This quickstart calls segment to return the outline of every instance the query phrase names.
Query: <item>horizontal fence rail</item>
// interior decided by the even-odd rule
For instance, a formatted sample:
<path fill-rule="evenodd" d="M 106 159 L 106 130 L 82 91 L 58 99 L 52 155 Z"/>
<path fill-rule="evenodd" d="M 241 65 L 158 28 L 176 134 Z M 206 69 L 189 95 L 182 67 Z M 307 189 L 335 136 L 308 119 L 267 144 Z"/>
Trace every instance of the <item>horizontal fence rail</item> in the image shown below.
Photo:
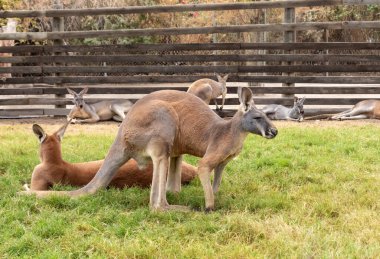
<path fill-rule="evenodd" d="M 16 99 L 0 100 L 0 106 L 3 105 L 72 105 L 72 99 L 70 98 L 65 99 L 45 98 L 27 98 L 29 99 L 21 98 Z M 307 98 L 307 105 L 321 105 L 321 103 L 324 105 L 353 105 L 360 101 L 365 100 L 364 98 L 351 98 L 347 99 L 337 98 Z M 289 106 L 293 105 L 293 98 L 260 98 L 258 97 L 253 99 L 256 105 L 275 104 L 279 104 Z M 238 105 L 239 103 L 238 98 L 225 98 L 225 105 Z M 88 103 L 94 103 L 102 101 L 111 100 L 120 100 L 114 98 L 110 99 L 104 98 L 94 98 L 90 99 L 86 99 Z M 135 102 L 139 99 L 136 98 L 129 98 L 130 101 Z M 220 99 L 217 103 L 221 104 Z"/>
<path fill-rule="evenodd" d="M 201 73 L 265 73 L 269 72 L 274 73 L 313 72 L 311 73 L 342 72 L 348 73 L 355 72 L 380 72 L 380 66 L 368 65 L 324 65 L 306 66 L 302 65 L 296 66 L 297 65 L 285 66 L 281 65 L 277 66 L 270 65 L 264 66 L 235 66 L 231 65 L 227 66 L 172 66 L 168 65 L 164 66 L 152 66 L 112 66 L 107 67 L 103 66 L 71 66 L 67 67 L 45 66 L 27 66 L 5 67 L 0 67 L 0 73 L 24 73 L 26 70 L 28 74 L 38 74 L 45 73 L 49 74 L 58 73 L 74 73 L 72 74 L 89 73 L 93 74 L 106 73 L 108 74 L 113 73 L 144 74 L 154 73 L 167 74 L 178 74 Z"/>
<path fill-rule="evenodd" d="M 110 52 L 111 48 L 113 53 L 125 52 L 134 53 L 143 52 L 176 51 L 201 51 L 230 50 L 282 50 L 286 51 L 293 50 L 365 50 L 380 50 L 380 43 L 376 42 L 369 43 L 361 42 L 331 42 L 327 43 L 321 42 L 308 42 L 298 43 L 293 43 L 204 43 L 172 44 L 137 44 L 115 45 L 102 45 L 96 46 L 92 45 L 58 45 L 54 46 L 48 45 L 21 45 L 9 47 L 0 47 L 0 53 L 14 53 L 12 54 L 33 52 L 35 54 L 42 54 L 51 55 L 58 52 L 99 53 Z"/>
<path fill-rule="evenodd" d="M 0 33 L 0 40 L 46 40 L 69 39 L 94 38 L 110 38 L 129 37 L 144 36 L 167 35 L 181 35 L 202 34 L 225 33 L 252 32 L 261 32 L 270 31 L 274 32 L 295 31 L 315 30 L 334 29 L 359 29 L 380 28 L 380 21 L 346 21 L 342 22 L 315 22 L 295 23 L 269 24 L 237 25 L 223 26 L 205 27 L 183 28 L 165 28 L 143 29 L 108 30 L 96 31 L 76 31 L 54 32 L 42 32 L 8 33 Z"/>
<path fill-rule="evenodd" d="M 131 83 L 190 83 L 203 78 L 214 78 L 213 73 L 208 75 L 198 76 L 177 75 L 163 76 L 81 76 L 67 76 L 29 77 L 3 78 L 0 83 L 5 84 L 53 84 L 57 83 L 66 84 L 88 84 Z M 380 84 L 380 76 L 328 76 L 330 77 L 322 76 L 236 76 L 232 75 L 229 78 L 231 82 L 245 82 L 268 83 L 300 83 L 343 84 Z"/>
<path fill-rule="evenodd" d="M 307 94 L 316 94 L 320 95 L 335 94 L 380 94 L 380 85 L 378 86 L 359 85 L 351 86 L 342 85 L 340 86 L 326 86 L 282 87 L 275 87 L 271 86 L 263 87 L 250 87 L 250 88 L 254 94 L 294 94 L 298 95 Z M 188 87 L 180 87 L 150 86 L 149 85 L 142 87 L 117 87 L 113 88 L 105 87 L 89 87 L 88 94 L 96 95 L 113 94 L 148 94 L 157 91 L 171 89 L 171 90 L 186 91 Z M 67 88 L 59 87 L 50 86 L 27 88 L 0 88 L 0 95 L 41 95 L 64 94 L 68 94 Z M 228 93 L 233 94 L 237 93 L 237 86 L 228 86 Z M 81 91 L 84 87 L 71 87 L 69 88 L 77 92 Z"/>
<path fill-rule="evenodd" d="M 150 13 L 184 12 L 193 11 L 215 11 L 238 10 L 256 9 L 275 8 L 305 7 L 337 5 L 356 5 L 379 4 L 378 0 L 284 0 L 282 1 L 264 2 L 242 3 L 203 4 L 188 4 L 161 6 L 135 6 L 120 8 L 83 9 L 50 10 L 16 11 L 0 11 L 0 18 L 11 18 L 16 17 L 20 18 L 29 17 L 57 17 L 74 16 L 97 15 L 131 14 Z"/>
<path fill-rule="evenodd" d="M 245 62 L 249 61 L 284 62 L 361 62 L 380 62 L 380 56 L 374 55 L 360 55 L 356 54 L 352 55 L 346 54 L 341 55 L 313 54 L 287 54 L 245 55 L 235 54 L 231 55 L 163 55 L 157 54 L 159 55 L 98 55 L 54 56 L 20 56 L 0 57 L 0 62 L 9 63 L 51 63 L 58 62 L 67 63 L 94 63 L 107 62 L 108 64 L 113 63 L 117 63 L 130 62 L 143 64 L 149 62 L 221 62 Z M 358 68 L 357 72 L 360 72 L 360 68 Z M 272 71 L 271 70 L 268 66 L 268 71 Z"/>

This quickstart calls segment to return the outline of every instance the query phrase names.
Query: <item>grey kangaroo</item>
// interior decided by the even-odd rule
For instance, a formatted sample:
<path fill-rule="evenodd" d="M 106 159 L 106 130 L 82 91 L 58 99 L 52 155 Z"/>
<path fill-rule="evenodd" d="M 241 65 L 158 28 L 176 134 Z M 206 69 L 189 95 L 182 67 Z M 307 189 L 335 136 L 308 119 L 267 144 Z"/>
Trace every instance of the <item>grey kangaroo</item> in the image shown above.
<path fill-rule="evenodd" d="M 125 113 L 129 111 L 129 110 L 133 104 L 128 100 L 103 101 L 92 104 L 88 104 L 84 101 L 83 96 L 88 90 L 88 86 L 79 93 L 67 88 L 68 92 L 74 96 L 73 102 L 75 105 L 67 116 L 68 120 L 72 120 L 73 123 L 94 123 L 100 121 L 113 120 L 118 121 L 122 121 L 125 117 Z"/>
<path fill-rule="evenodd" d="M 268 105 L 264 107 L 263 108 L 262 110 L 268 117 L 269 118 L 273 120 L 283 120 L 298 121 L 302 121 L 303 119 L 304 111 L 303 106 L 305 99 L 305 97 L 302 98 L 294 97 L 294 104 L 292 108 L 288 108 L 284 106 L 275 104 Z"/>
<path fill-rule="evenodd" d="M 117 136 L 108 153 L 101 167 L 91 182 L 79 190 L 71 191 L 33 191 L 21 192 L 25 194 L 35 194 L 39 197 L 55 194 L 75 197 L 94 193 L 101 188 L 105 188 L 110 182 L 117 171 L 127 160 L 134 158 L 140 166 L 151 160 L 153 164 L 153 176 L 150 195 L 150 207 L 155 210 L 162 210 L 177 209 L 188 210 L 188 207 L 169 205 L 166 198 L 166 191 L 179 192 L 181 187 L 181 163 L 183 154 L 190 154 L 201 158 L 198 164 L 198 173 L 205 195 L 206 211 L 214 210 L 214 194 L 218 191 L 224 169 L 228 162 L 240 153 L 245 139 L 250 132 L 269 139 L 274 138 L 277 134 L 277 130 L 269 119 L 253 105 L 253 94 L 249 88 L 239 88 L 238 93 L 240 104 L 238 110 L 232 118 L 228 120 L 222 119 L 209 108 L 200 98 L 185 92 L 170 90 L 157 91 L 145 96 L 135 103 L 120 126 Z M 214 169 L 214 181 L 212 187 L 210 177 Z"/>

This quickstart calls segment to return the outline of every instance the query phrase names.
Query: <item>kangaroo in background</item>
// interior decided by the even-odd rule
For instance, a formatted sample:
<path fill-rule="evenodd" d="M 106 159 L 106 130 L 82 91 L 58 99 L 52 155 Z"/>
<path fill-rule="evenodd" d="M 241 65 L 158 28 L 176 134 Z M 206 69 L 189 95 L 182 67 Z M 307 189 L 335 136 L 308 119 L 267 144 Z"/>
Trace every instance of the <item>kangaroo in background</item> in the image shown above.
<path fill-rule="evenodd" d="M 269 118 L 273 120 L 285 120 L 298 121 L 302 121 L 303 119 L 304 111 L 303 106 L 305 99 L 305 97 L 302 98 L 294 97 L 294 104 L 292 108 L 288 108 L 284 106 L 275 104 L 268 105 L 264 107 L 263 108 L 262 110 L 268 117 Z"/>
<path fill-rule="evenodd" d="M 129 111 L 130 107 L 134 104 L 128 100 L 103 101 L 92 104 L 87 104 L 84 100 L 82 96 L 88 92 L 88 86 L 79 93 L 67 88 L 68 92 L 74 96 L 73 102 L 75 105 L 67 116 L 70 121 L 71 118 L 74 123 L 94 123 L 100 121 L 113 120 L 118 121 L 122 121 L 125 117 L 125 113 Z M 76 120 L 77 117 L 81 120 Z"/>
<path fill-rule="evenodd" d="M 214 194 L 218 191 L 224 168 L 230 160 L 240 153 L 245 139 L 250 132 L 269 139 L 274 138 L 277 134 L 277 130 L 265 114 L 256 108 L 253 104 L 253 94 L 249 88 L 239 88 L 238 93 L 240 104 L 239 109 L 231 119 L 227 120 L 222 119 L 216 114 L 199 98 L 191 94 L 179 91 L 169 90 L 157 91 L 146 95 L 135 103 L 120 126 L 117 136 L 108 153 L 101 167 L 90 183 L 78 190 L 72 191 L 34 191 L 22 192 L 22 194 L 35 194 L 39 197 L 51 195 L 65 195 L 76 197 L 95 193 L 98 189 L 106 187 L 123 164 L 131 158 L 135 159 L 139 165 L 146 163 L 150 157 L 153 162 L 153 176 L 150 195 L 150 208 L 157 210 L 180 209 L 188 210 L 188 207 L 169 205 L 166 198 L 166 191 L 179 192 L 181 188 L 181 162 L 183 154 L 189 154 L 200 158 L 198 165 L 198 173 L 205 195 L 206 211 L 214 210 Z M 214 179 L 213 186 L 211 185 L 210 176 L 214 169 Z"/>
<path fill-rule="evenodd" d="M 380 119 L 380 100 L 363 100 L 354 105 L 353 107 L 347 110 L 340 113 L 334 114 L 322 114 L 305 118 L 305 120 L 325 119 L 330 120 L 346 120 L 369 119 Z"/>
<path fill-rule="evenodd" d="M 227 91 L 226 82 L 228 78 L 228 74 L 223 77 L 218 74 L 216 74 L 218 81 L 219 82 L 213 81 L 215 80 L 204 78 L 206 79 L 200 79 L 192 83 L 187 91 L 189 93 L 193 94 L 197 96 L 201 99 L 207 104 L 209 104 L 211 100 L 214 100 L 214 102 L 216 106 L 216 110 L 219 110 L 216 98 L 222 95 L 222 105 L 220 109 L 221 110 L 223 109 L 225 100 L 225 95 L 226 97 Z"/>
<path fill-rule="evenodd" d="M 30 188 L 26 185 L 23 186 L 27 190 L 47 190 L 55 184 L 66 184 L 74 186 L 83 186 L 90 182 L 103 163 L 103 160 L 94 161 L 79 163 L 68 163 L 62 159 L 61 148 L 61 142 L 67 127 L 71 121 L 69 121 L 54 133 L 51 135 L 46 134 L 42 127 L 36 124 L 32 126 L 33 131 L 40 143 L 39 151 L 41 163 L 35 167 L 32 176 Z M 143 187 L 148 187 L 152 184 L 153 167 L 151 162 L 144 170 L 139 168 L 136 161 L 132 159 L 122 165 L 110 182 L 108 186 L 120 188 L 136 186 Z M 181 167 L 182 171 L 182 184 L 189 183 L 196 175 L 196 167 L 182 161 Z"/>

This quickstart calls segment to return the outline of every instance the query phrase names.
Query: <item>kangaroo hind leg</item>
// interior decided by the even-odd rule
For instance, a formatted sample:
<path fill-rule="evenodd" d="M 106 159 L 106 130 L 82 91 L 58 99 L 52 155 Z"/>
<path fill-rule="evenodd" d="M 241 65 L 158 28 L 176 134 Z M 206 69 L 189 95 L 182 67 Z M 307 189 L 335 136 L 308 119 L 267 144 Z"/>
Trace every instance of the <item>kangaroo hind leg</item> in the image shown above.
<path fill-rule="evenodd" d="M 113 120 L 118 121 L 122 121 L 125 117 L 125 112 L 127 112 L 130 108 L 131 107 L 126 107 L 120 104 L 112 104 L 110 107 L 111 111 L 116 114 L 113 116 Z"/>
<path fill-rule="evenodd" d="M 170 158 L 170 163 L 168 175 L 167 183 L 166 187 L 169 192 L 177 193 L 180 192 L 181 188 L 181 176 L 182 156 L 178 156 L 180 157 L 174 157 Z"/>

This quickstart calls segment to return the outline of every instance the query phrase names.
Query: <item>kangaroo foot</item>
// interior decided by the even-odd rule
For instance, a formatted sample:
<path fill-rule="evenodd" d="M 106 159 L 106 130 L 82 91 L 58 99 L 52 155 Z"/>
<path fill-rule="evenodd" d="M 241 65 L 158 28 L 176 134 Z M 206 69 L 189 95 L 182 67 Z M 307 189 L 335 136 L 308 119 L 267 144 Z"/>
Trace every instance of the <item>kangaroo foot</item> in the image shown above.
<path fill-rule="evenodd" d="M 24 184 L 23 187 L 25 191 L 30 191 L 30 189 L 28 185 L 29 184 Z"/>

